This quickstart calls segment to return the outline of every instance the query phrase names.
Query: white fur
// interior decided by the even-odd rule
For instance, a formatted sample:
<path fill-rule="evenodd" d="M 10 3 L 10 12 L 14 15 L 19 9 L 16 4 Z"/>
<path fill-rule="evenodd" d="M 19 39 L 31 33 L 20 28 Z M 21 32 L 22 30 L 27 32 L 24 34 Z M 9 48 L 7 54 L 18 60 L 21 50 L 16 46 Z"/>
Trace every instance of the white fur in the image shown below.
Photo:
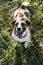
<path fill-rule="evenodd" d="M 21 28 L 22 31 L 21 22 L 20 20 L 19 22 L 19 26 L 18 24 L 17 28 Z"/>
<path fill-rule="evenodd" d="M 26 12 L 26 10 L 22 9 L 18 9 L 20 10 L 15 11 L 14 16 L 14 20 L 15 18 L 18 13 L 22 13 L 24 16 L 24 12 Z"/>
<path fill-rule="evenodd" d="M 27 28 L 25 32 L 22 34 L 25 35 L 27 31 L 27 36 L 23 38 L 22 39 L 17 37 L 14 33 L 14 29 L 12 33 L 12 37 L 13 37 L 15 41 L 24 42 L 25 41 L 24 47 L 27 48 L 28 44 L 28 41 L 29 43 L 31 39 L 30 30 Z"/>
<path fill-rule="evenodd" d="M 27 9 L 23 10 L 25 9 L 20 9 L 19 11 L 19 9 L 15 11 L 14 16 L 14 20 L 16 20 L 16 16 L 18 13 L 22 13 L 24 15 L 23 18 L 24 18 L 30 22 L 30 13 L 28 17 L 28 19 L 25 15 L 24 12 L 28 12 L 29 14 L 29 11 Z"/>
<path fill-rule="evenodd" d="M 23 2 L 22 5 L 27 6 L 29 6 L 31 4 L 27 2 Z"/>
<path fill-rule="evenodd" d="M 28 42 L 25 42 L 24 47 L 27 48 L 28 44 Z"/>

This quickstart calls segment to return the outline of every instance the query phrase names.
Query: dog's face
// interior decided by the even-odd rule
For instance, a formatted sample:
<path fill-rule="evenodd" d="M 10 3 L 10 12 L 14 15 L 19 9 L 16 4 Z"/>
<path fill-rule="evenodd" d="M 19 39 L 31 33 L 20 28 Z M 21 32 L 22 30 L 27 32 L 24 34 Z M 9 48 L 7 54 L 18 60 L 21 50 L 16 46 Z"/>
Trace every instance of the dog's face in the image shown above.
<path fill-rule="evenodd" d="M 27 24 L 23 23 L 22 19 L 21 21 L 15 23 L 15 31 L 16 33 L 15 34 L 20 38 L 21 38 L 23 33 L 26 29 L 26 25 Z"/>

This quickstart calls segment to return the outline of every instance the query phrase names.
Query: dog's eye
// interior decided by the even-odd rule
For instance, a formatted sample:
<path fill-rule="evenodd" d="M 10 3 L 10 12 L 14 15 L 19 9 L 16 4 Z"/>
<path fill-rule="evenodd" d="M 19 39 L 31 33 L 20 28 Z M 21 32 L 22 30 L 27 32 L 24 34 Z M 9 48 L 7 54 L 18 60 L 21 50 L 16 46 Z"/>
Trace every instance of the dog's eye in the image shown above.
<path fill-rule="evenodd" d="M 19 25 L 17 24 L 19 23 L 15 23 L 15 26 Z"/>
<path fill-rule="evenodd" d="M 27 24 L 21 23 L 21 26 L 25 26 Z"/>
<path fill-rule="evenodd" d="M 29 25 L 31 23 L 27 20 L 26 19 L 26 24 Z"/>
<path fill-rule="evenodd" d="M 16 21 L 16 20 L 12 22 L 12 25 L 14 25 Z"/>

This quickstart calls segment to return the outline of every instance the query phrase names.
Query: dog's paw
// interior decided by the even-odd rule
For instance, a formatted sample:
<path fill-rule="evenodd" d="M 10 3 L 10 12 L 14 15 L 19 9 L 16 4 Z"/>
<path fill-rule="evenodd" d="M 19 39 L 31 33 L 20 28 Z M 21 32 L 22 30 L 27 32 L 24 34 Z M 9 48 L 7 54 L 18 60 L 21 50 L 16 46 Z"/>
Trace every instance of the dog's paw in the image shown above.
<path fill-rule="evenodd" d="M 28 46 L 28 42 L 26 42 L 25 44 L 24 42 L 24 47 L 27 48 Z"/>

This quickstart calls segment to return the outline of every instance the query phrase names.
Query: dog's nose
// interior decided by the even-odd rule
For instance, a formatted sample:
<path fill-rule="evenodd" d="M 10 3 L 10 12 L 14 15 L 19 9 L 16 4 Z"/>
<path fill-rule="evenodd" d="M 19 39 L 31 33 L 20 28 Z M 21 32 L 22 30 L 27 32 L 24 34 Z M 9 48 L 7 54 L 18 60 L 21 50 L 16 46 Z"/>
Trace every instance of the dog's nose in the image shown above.
<path fill-rule="evenodd" d="M 21 30 L 20 26 L 18 29 L 17 27 L 17 31 L 21 31 Z"/>

